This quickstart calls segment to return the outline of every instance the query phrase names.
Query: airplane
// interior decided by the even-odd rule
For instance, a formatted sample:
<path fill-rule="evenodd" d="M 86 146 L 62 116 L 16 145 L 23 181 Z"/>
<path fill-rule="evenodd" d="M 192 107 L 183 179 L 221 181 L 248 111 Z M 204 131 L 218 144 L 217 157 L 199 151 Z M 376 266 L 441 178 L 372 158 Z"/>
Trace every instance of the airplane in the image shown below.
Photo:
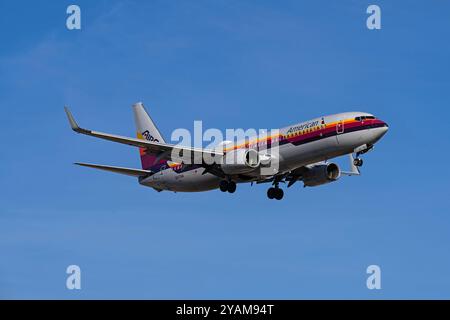
<path fill-rule="evenodd" d="M 78 165 L 136 177 L 140 185 L 152 188 L 159 192 L 166 190 L 176 192 L 199 192 L 218 189 L 223 192 L 234 193 L 238 183 L 267 183 L 271 185 L 267 192 L 267 198 L 281 200 L 285 194 L 280 183 L 287 183 L 288 188 L 302 180 L 304 187 L 318 186 L 337 181 L 342 175 L 351 176 L 359 175 L 363 161 L 360 156 L 373 149 L 374 145 L 388 132 L 388 124 L 369 113 L 361 112 L 347 112 L 320 117 L 279 129 L 278 134 L 259 137 L 251 141 L 247 139 L 243 142 L 232 143 L 225 141 L 216 149 L 197 148 L 166 143 L 163 137 L 141 102 L 132 105 L 138 138 L 132 138 L 94 131 L 79 127 L 69 109 L 64 107 L 71 127 L 75 132 L 139 148 L 142 169 L 127 168 L 85 163 L 74 163 Z M 337 164 L 328 160 L 348 154 L 350 162 L 350 171 L 342 171 Z M 220 160 L 213 163 L 201 160 L 199 163 L 180 160 L 175 154 L 182 154 L 191 158 L 198 157 L 202 159 L 209 156 Z M 271 145 L 277 145 L 277 153 L 270 153 Z M 273 171 L 263 170 L 275 163 Z"/>

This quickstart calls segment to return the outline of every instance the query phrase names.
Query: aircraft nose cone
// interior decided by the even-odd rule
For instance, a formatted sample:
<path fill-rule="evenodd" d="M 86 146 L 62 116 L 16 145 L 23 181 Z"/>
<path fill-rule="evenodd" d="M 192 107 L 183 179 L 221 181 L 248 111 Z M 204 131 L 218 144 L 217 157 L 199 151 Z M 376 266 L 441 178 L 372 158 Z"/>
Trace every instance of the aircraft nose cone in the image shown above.
<path fill-rule="evenodd" d="M 379 139 L 385 135 L 389 129 L 389 127 L 387 123 L 383 122 L 384 126 L 378 128 L 378 139 Z"/>

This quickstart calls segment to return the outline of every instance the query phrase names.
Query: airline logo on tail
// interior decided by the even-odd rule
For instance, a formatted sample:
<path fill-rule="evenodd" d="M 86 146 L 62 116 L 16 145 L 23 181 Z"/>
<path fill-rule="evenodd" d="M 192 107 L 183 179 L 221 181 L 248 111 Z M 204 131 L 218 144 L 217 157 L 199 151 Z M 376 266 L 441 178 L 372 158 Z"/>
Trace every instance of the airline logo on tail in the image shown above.
<path fill-rule="evenodd" d="M 142 137 L 143 137 L 147 140 L 153 142 L 159 143 L 159 140 L 155 138 L 150 134 L 149 130 L 147 130 L 142 133 Z"/>

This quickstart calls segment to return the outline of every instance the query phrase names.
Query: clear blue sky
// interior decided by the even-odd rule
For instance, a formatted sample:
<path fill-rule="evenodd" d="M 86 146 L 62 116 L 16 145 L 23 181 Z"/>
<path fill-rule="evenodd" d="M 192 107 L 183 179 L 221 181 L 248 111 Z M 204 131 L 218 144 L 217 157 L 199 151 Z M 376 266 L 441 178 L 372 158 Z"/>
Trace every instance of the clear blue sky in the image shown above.
<path fill-rule="evenodd" d="M 0 298 L 450 298 L 450 276 L 449 143 L 448 124 L 450 100 L 450 6 L 448 2 L 400 1 L 75 1 L 82 9 L 82 31 L 68 31 L 65 27 L 67 1 L 15 1 L 0 2 L 0 108 L 1 151 L 0 180 Z M 276 128 L 325 114 L 356 110 L 372 112 L 390 124 L 390 130 L 373 152 L 366 155 L 363 175 L 316 188 L 302 188 L 300 183 L 288 190 L 282 202 L 267 200 L 265 186 L 240 185 L 234 196 L 217 191 L 195 194 L 158 192 L 139 186 L 135 179 L 73 166 L 74 160 L 132 167 L 140 167 L 137 149 L 74 134 L 68 126 L 62 106 L 69 105 L 81 124 L 102 131 L 132 136 L 136 135 L 130 105 L 142 100 L 164 134 L 169 137 L 173 128 L 192 128 L 193 120 L 204 120 L 204 127 L 231 128 Z M 76 264 L 82 268 L 82 290 L 76 292 L 65 289 L 66 266 Z M 382 31 L 369 31 L 365 25 L 367 5 L 378 4 L 382 10 Z M 371 291 L 366 288 L 366 267 L 376 263 L 382 268 L 382 291 Z"/>

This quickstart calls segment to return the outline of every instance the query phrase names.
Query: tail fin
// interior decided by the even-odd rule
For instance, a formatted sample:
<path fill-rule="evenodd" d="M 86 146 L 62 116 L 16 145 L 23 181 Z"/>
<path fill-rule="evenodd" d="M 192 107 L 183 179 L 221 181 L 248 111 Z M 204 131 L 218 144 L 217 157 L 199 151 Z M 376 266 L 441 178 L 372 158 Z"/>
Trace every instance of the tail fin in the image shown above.
<path fill-rule="evenodd" d="M 148 140 L 154 142 L 159 142 L 163 143 L 165 142 L 162 136 L 152 120 L 146 111 L 142 103 L 140 102 L 133 105 L 134 116 L 136 125 L 138 138 Z"/>
<path fill-rule="evenodd" d="M 135 121 L 137 132 L 137 138 L 151 141 L 156 142 L 165 143 L 164 139 L 152 120 L 146 111 L 142 103 L 140 102 L 133 105 L 133 109 Z M 152 167 L 160 165 L 165 164 L 166 161 L 157 161 L 157 156 L 153 154 L 146 153 L 145 149 L 140 148 L 140 152 L 142 167 L 145 171 Z"/>

